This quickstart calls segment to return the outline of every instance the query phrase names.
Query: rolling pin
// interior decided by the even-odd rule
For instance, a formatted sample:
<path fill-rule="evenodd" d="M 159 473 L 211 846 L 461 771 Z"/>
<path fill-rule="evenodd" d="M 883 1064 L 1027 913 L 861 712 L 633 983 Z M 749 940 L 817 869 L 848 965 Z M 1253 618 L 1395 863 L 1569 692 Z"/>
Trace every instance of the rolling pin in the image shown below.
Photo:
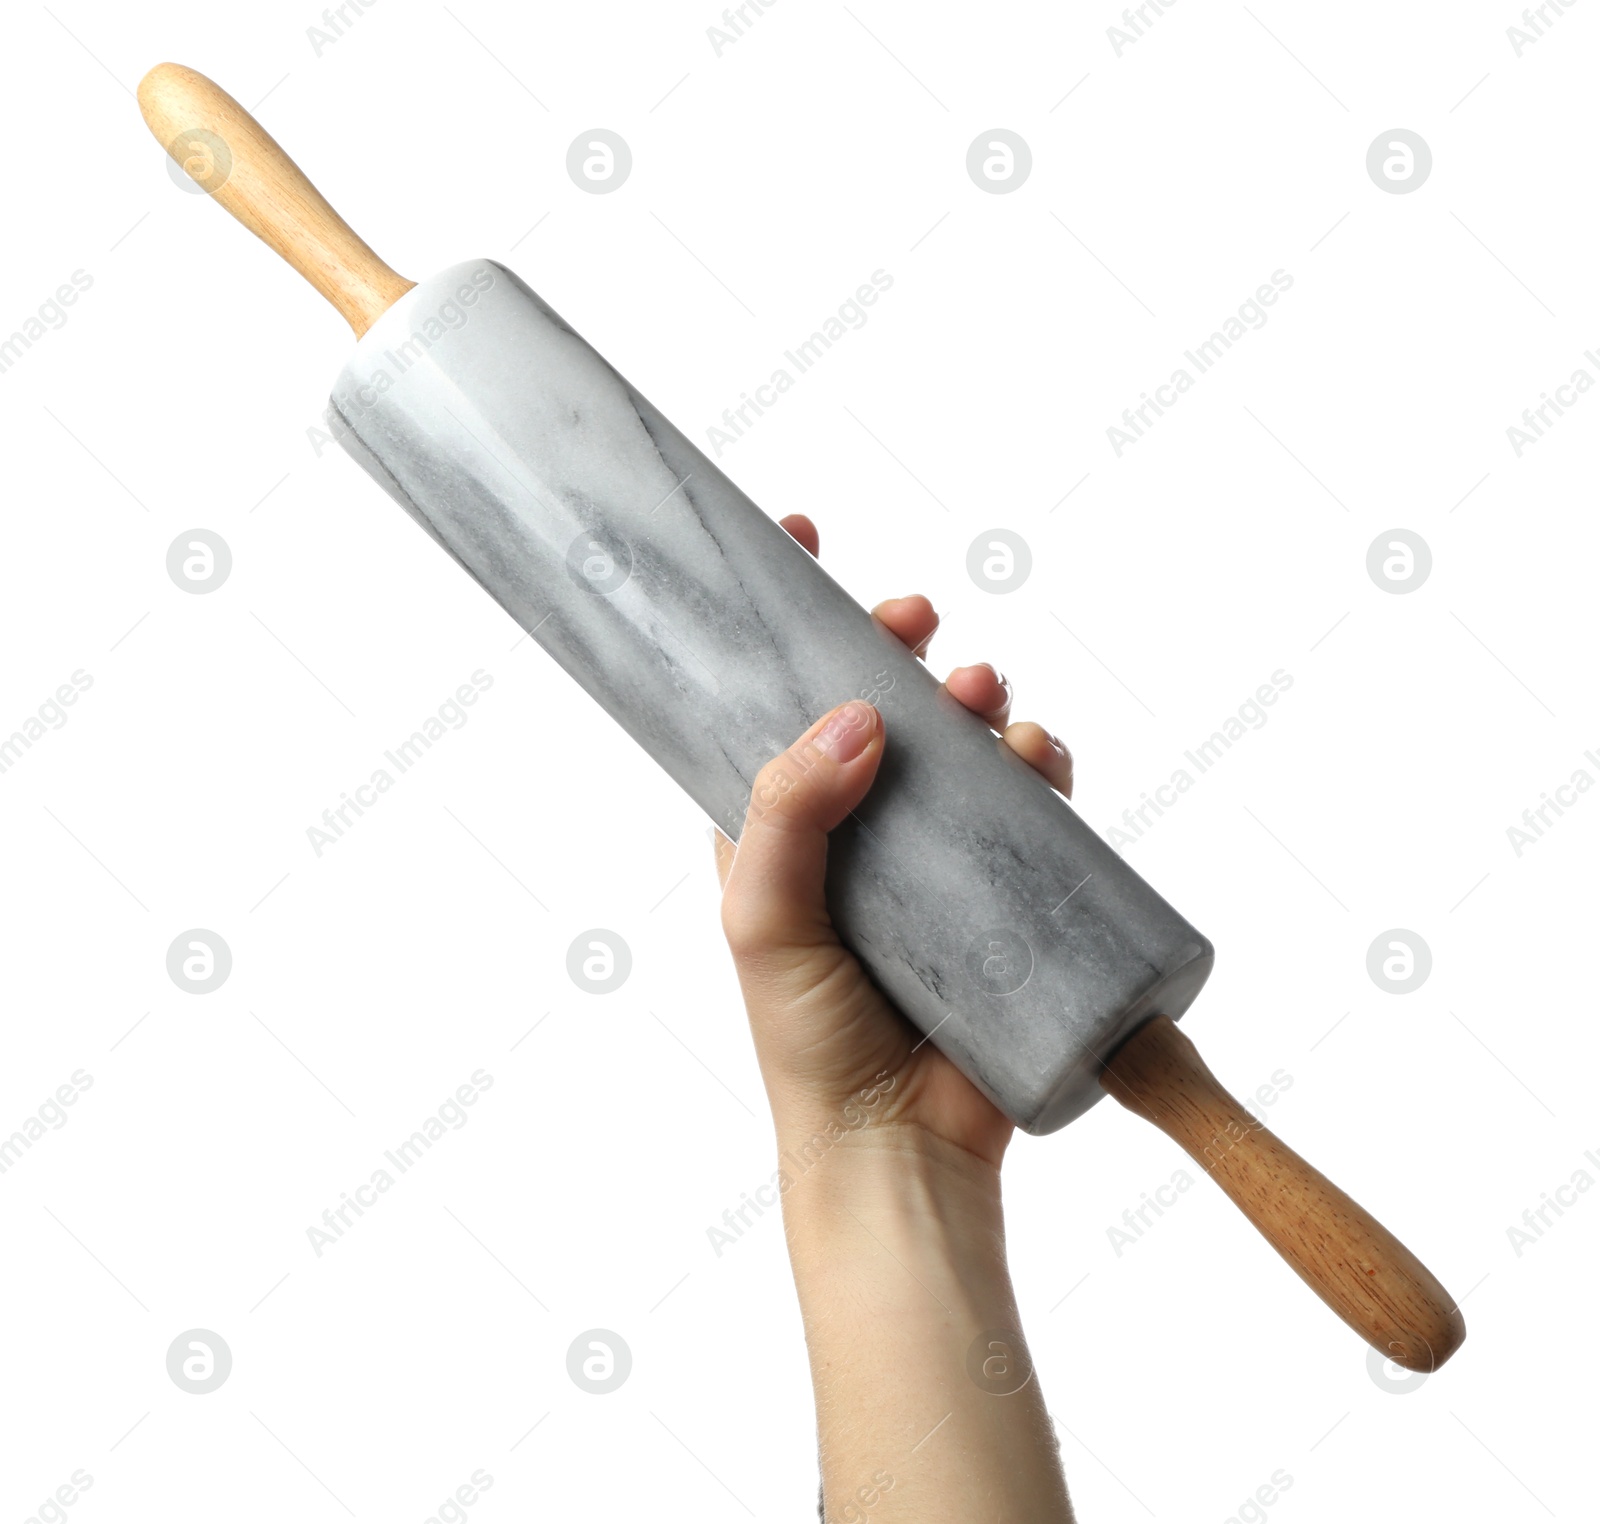
<path fill-rule="evenodd" d="M 648 752 L 730 838 L 738 839 L 758 770 L 837 703 L 863 696 L 882 712 L 889 744 L 869 797 L 830 837 L 827 899 L 841 937 L 899 1009 L 1020 1127 L 1039 1135 L 1064 1127 L 1107 1092 L 1169 1134 L 1203 1167 L 1304 1280 L 1357 1332 L 1403 1367 L 1433 1370 L 1461 1343 L 1465 1325 L 1449 1293 L 1395 1237 L 1267 1130 L 1217 1083 L 1177 1025 L 1213 964 L 1213 947 L 882 626 L 516 275 L 492 259 L 469 260 L 416 284 L 393 271 L 348 226 L 252 116 L 209 79 L 180 65 L 160 64 L 142 80 L 137 97 L 150 130 L 191 178 L 310 282 L 349 322 L 359 342 L 333 387 L 328 422 L 346 451 Z"/>

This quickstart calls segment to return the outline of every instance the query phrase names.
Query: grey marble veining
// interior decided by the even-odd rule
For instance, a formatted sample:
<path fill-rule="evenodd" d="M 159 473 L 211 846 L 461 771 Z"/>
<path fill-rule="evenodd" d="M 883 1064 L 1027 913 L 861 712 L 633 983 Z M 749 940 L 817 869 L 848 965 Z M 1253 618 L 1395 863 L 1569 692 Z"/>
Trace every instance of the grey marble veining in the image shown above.
<path fill-rule="evenodd" d="M 1099 1098 L 1098 1064 L 1146 1014 L 1181 1015 L 1211 970 L 1212 947 L 978 719 L 967 712 L 800 547 L 508 269 L 486 260 L 456 266 L 414 288 L 370 329 L 337 381 L 328 416 L 345 449 L 655 758 L 729 836 L 738 838 L 756 772 L 832 706 L 858 695 L 878 704 L 888 740 L 881 775 L 865 803 L 831 838 L 829 904 L 844 938 L 896 1004 L 1023 1128 L 1041 1134 L 1063 1126 Z"/>

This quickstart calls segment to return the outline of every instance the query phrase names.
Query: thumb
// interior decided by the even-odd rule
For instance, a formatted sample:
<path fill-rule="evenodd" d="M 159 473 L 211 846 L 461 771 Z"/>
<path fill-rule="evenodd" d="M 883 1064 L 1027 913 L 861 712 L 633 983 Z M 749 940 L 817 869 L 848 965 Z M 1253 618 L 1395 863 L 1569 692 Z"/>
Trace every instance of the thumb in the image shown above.
<path fill-rule="evenodd" d="M 831 711 L 785 752 L 770 762 L 758 773 L 723 899 L 722 925 L 736 961 L 761 960 L 766 954 L 837 943 L 826 909 L 824 890 L 828 834 L 861 802 L 873 782 L 883 753 L 884 737 L 881 716 L 873 706 L 855 699 Z"/>

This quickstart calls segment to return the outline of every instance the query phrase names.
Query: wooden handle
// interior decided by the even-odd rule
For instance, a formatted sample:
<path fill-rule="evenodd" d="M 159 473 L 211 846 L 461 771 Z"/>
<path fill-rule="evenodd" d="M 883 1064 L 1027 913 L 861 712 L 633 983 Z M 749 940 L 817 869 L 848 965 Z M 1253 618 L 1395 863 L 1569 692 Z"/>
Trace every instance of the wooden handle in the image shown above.
<path fill-rule="evenodd" d="M 1107 1093 L 1172 1137 L 1210 1175 L 1293 1269 L 1350 1327 L 1397 1364 L 1411 1370 L 1431 1371 L 1442 1365 L 1465 1339 L 1464 1319 L 1453 1299 L 1422 1263 L 1378 1221 L 1278 1139 L 1217 1082 L 1192 1043 L 1169 1017 L 1158 1016 L 1141 1027 L 1113 1054 L 1100 1080 Z"/>
<path fill-rule="evenodd" d="M 360 338 L 384 311 L 415 284 L 396 273 L 343 221 L 285 152 L 240 104 L 204 75 L 180 65 L 165 62 L 150 70 L 137 89 L 142 114 L 156 138 L 194 181 L 299 272 L 342 314 Z"/>

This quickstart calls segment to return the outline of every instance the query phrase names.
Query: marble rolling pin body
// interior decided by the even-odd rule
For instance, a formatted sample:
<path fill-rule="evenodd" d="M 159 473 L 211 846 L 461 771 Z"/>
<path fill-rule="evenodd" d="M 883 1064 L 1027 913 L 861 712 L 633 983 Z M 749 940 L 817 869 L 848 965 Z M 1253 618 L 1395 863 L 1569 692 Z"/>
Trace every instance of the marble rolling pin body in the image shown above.
<path fill-rule="evenodd" d="M 966 711 L 789 536 L 507 268 L 484 259 L 449 269 L 404 294 L 366 332 L 333 389 L 329 421 L 345 449 L 635 738 L 731 837 L 738 838 L 757 772 L 836 703 L 863 696 L 883 712 L 888 742 L 879 778 L 862 807 L 831 836 L 829 904 L 843 938 L 899 1007 L 1023 1128 L 1041 1134 L 1065 1125 L 1101 1096 L 1100 1064 L 1146 1016 L 1181 1014 L 1210 972 L 1212 947 L 978 719 Z"/>

